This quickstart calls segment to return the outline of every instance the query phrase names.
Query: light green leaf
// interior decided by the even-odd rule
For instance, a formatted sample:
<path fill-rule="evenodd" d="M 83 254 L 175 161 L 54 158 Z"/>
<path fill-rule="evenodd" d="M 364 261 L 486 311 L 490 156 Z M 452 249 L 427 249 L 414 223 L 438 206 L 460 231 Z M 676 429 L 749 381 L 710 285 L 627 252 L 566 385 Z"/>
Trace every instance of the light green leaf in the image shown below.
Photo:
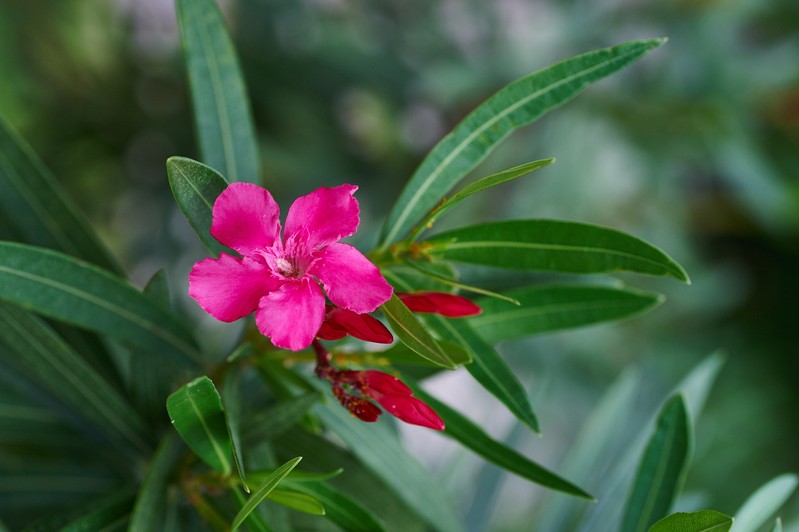
<path fill-rule="evenodd" d="M 234 48 L 215 0 L 176 0 L 177 15 L 187 67 L 194 112 L 196 129 L 203 161 L 212 167 L 218 169 L 231 180 L 260 182 L 260 167 L 257 141 L 250 109 L 250 105 Z"/>
<path fill-rule="evenodd" d="M 523 176 L 556 162 L 554 158 L 549 159 L 541 160 L 528 163 L 487 176 L 476 181 L 463 188 L 450 198 L 445 200 L 430 212 L 426 218 L 417 226 L 409 240 L 414 241 L 425 228 L 429 228 L 440 216 L 465 199 L 472 195 L 492 187 Z"/>
<path fill-rule="evenodd" d="M 122 448 L 139 456 L 149 454 L 151 447 L 143 436 L 148 432 L 146 424 L 129 403 L 77 353 L 56 334 L 44 321 L 12 304 L 0 302 L 0 345 L 5 344 L 9 349 L 0 351 L 0 356 L 8 364 L 40 386 L 49 394 L 88 422 L 93 429 L 104 434 Z"/>
<path fill-rule="evenodd" d="M 226 249 L 210 235 L 213 205 L 216 199 L 229 184 L 224 177 L 211 167 L 185 157 L 170 157 L 166 164 L 169 183 L 174 197 L 178 205 L 201 240 L 210 251 L 216 254 Z"/>
<path fill-rule="evenodd" d="M 0 242 L 0 298 L 49 317 L 117 338 L 171 357 L 182 366 L 195 367 L 200 356 L 186 327 L 174 314 L 155 303 L 128 283 L 101 269 L 57 252 L 15 243 Z"/>
<path fill-rule="evenodd" d="M 167 490 L 170 479 L 185 449 L 180 439 L 170 431 L 162 440 L 149 464 L 132 512 L 128 529 L 152 531 L 161 530 L 166 512 Z"/>
<path fill-rule="evenodd" d="M 728 532 L 732 526 L 733 522 L 733 518 L 715 510 L 703 510 L 689 513 L 681 512 L 670 515 L 656 522 L 649 530 L 649 532 Z"/>
<path fill-rule="evenodd" d="M 771 532 L 782 532 L 783 528 L 782 521 L 780 517 L 777 517 L 773 526 L 771 529 Z"/>
<path fill-rule="evenodd" d="M 273 474 L 252 494 L 233 520 L 231 527 L 232 532 L 237 530 L 249 515 L 270 493 L 281 481 L 287 475 L 291 472 L 302 459 L 302 457 L 297 457 L 290 460 L 275 470 Z"/>
<path fill-rule="evenodd" d="M 494 222 L 462 228 L 435 235 L 421 244 L 424 251 L 432 257 L 497 267 L 524 270 L 554 271 L 570 273 L 601 273 L 619 271 L 627 271 L 651 275 L 668 276 L 687 282 L 689 278 L 682 267 L 661 250 L 633 236 L 608 228 L 583 223 L 549 220 L 519 220 Z"/>
<path fill-rule="evenodd" d="M 775 477 L 762 486 L 749 497 L 735 514 L 735 532 L 757 532 L 788 499 L 796 489 L 799 482 L 799 477 L 795 474 L 787 473 Z"/>
<path fill-rule="evenodd" d="M 691 427 L 683 396 L 679 394 L 668 400 L 659 414 L 655 431 L 650 440 L 640 462 L 632 490 L 627 501 L 621 532 L 644 532 L 654 523 L 667 514 L 682 482 L 689 460 L 691 441 Z"/>
<path fill-rule="evenodd" d="M 539 485 L 577 497 L 593 501 L 593 497 L 582 489 L 522 455 L 516 451 L 493 439 L 474 423 L 458 412 L 426 393 L 406 378 L 406 383 L 413 388 L 414 394 L 431 407 L 444 421 L 446 425 L 444 435 L 454 439 L 469 449 L 498 466 Z"/>
<path fill-rule="evenodd" d="M 319 500 L 309 494 L 277 488 L 270 492 L 268 496 L 270 500 L 285 507 L 308 514 L 321 516 L 325 515 L 325 508 Z"/>
<path fill-rule="evenodd" d="M 469 319 L 470 324 L 480 336 L 490 343 L 615 320 L 639 315 L 660 305 L 664 299 L 661 295 L 624 288 L 590 285 L 569 284 L 565 285 L 537 285 L 507 292 L 504 294 L 520 301 L 519 306 L 492 298 L 482 298 L 476 303 L 483 308 L 483 314 Z"/>
<path fill-rule="evenodd" d="M 322 482 L 303 482 L 295 480 L 291 474 L 282 485 L 293 490 L 313 496 L 324 506 L 326 517 L 343 530 L 350 532 L 380 532 L 386 530 L 384 524 L 368 510 L 356 501 Z"/>
<path fill-rule="evenodd" d="M 590 84 L 628 65 L 663 43 L 662 38 L 624 43 L 614 47 L 588 52 L 530 74 L 507 85 L 472 112 L 433 148 L 409 181 L 391 211 L 381 232 L 380 247 L 384 248 L 403 237 L 441 200 L 443 196 L 479 163 L 507 136 L 516 129 L 532 122 L 548 111 L 570 100 Z"/>
<path fill-rule="evenodd" d="M 391 298 L 380 307 L 397 337 L 411 349 L 421 356 L 440 366 L 450 369 L 455 369 L 457 364 L 445 353 L 419 320 L 396 295 L 392 294 Z"/>
<path fill-rule="evenodd" d="M 4 120 L 0 117 L 0 213 L 5 213 L 6 221 L 12 223 L 19 234 L 28 243 L 61 251 L 111 271 L 120 272 L 120 268 L 92 230 L 82 214 L 50 172 L 29 146 Z"/>
<path fill-rule="evenodd" d="M 407 452 L 387 425 L 383 423 L 367 424 L 355 418 L 331 397 L 329 401 L 317 406 L 314 411 L 329 429 L 339 437 L 359 460 L 365 466 L 395 492 L 396 496 L 428 523 L 433 529 L 446 532 L 454 532 L 462 529 L 459 519 L 445 491 L 419 462 Z"/>
<path fill-rule="evenodd" d="M 212 381 L 206 376 L 202 376 L 183 386 L 167 398 L 166 404 L 168 413 L 175 428 L 194 453 L 210 466 L 226 475 L 230 474 L 232 470 L 231 456 L 232 446 L 220 397 Z"/>

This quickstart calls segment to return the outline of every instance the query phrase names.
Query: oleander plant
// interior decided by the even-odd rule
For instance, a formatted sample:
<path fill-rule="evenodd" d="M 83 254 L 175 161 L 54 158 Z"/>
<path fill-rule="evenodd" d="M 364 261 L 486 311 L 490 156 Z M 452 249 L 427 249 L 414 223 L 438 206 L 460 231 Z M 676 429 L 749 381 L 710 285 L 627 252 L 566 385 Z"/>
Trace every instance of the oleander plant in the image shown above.
<path fill-rule="evenodd" d="M 177 16 L 190 90 L 199 160 L 178 153 L 166 160 L 161 181 L 207 251 L 188 269 L 176 264 L 155 273 L 142 289 L 136 287 L 62 186 L 7 120 L 0 122 L 0 530 L 475 530 L 439 479 L 404 445 L 403 434 L 430 430 L 485 462 L 540 488 L 535 517 L 526 530 L 723 531 L 781 530 L 781 521 L 772 517 L 797 487 L 797 476 L 783 473 L 757 490 L 734 516 L 679 498 L 693 453 L 693 430 L 725 357 L 717 352 L 704 359 L 665 395 L 653 420 L 630 435 L 619 428 L 636 403 L 637 376 L 627 372 L 608 390 L 559 465 L 541 464 L 471 419 L 469 409 L 444 397 L 438 377 L 453 370 L 465 372 L 523 432 L 547 435 L 531 400 L 530 386 L 501 355 L 500 342 L 642 316 L 664 303 L 664 295 L 634 285 L 645 275 L 690 284 L 687 271 L 663 249 L 628 232 L 589 223 L 534 217 L 446 224 L 448 215 L 475 195 L 547 169 L 556 159 L 544 158 L 481 176 L 479 166 L 509 135 L 573 99 L 591 85 L 661 50 L 666 39 L 636 40 L 576 55 L 513 81 L 479 104 L 430 149 L 397 197 L 378 230 L 362 213 L 358 176 L 311 187 L 287 202 L 270 187 L 269 166 L 256 136 L 250 98 L 226 24 L 214 0 L 177 0 Z M 195 331 L 210 321 L 236 338 L 232 345 L 201 342 Z M 344 240 L 361 230 L 377 237 L 371 249 L 360 249 Z M 499 290 L 481 280 L 508 276 L 517 285 Z M 547 393 L 535 393 L 536 402 L 547 402 Z M 483 273 L 465 279 L 470 267 Z"/>

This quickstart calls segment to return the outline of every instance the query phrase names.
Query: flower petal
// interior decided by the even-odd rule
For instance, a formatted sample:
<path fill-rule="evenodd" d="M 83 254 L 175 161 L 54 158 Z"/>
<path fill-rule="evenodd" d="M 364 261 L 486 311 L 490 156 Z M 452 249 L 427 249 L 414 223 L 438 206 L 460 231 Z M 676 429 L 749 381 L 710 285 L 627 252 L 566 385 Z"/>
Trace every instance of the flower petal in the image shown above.
<path fill-rule="evenodd" d="M 229 185 L 217 198 L 213 207 L 213 218 L 210 233 L 215 239 L 245 256 L 251 255 L 254 250 L 272 246 L 280 234 L 279 207 L 269 192 L 265 189 L 254 184 L 237 182 Z"/>
<path fill-rule="evenodd" d="M 352 185 L 346 184 L 331 188 L 322 187 L 307 195 L 297 198 L 289 209 L 286 221 L 285 232 L 286 239 L 292 235 L 306 231 L 308 248 L 313 249 L 319 246 L 334 243 L 340 239 L 355 233 L 360 222 L 358 201 L 352 196 L 359 187 Z"/>
<path fill-rule="evenodd" d="M 442 419 L 437 415 L 433 409 L 423 402 L 415 397 L 393 396 L 384 395 L 377 399 L 378 403 L 390 414 L 407 423 L 427 427 L 436 430 L 445 430 L 445 425 Z"/>
<path fill-rule="evenodd" d="M 195 264 L 189 276 L 189 295 L 194 298 L 205 311 L 221 321 L 232 322 L 253 312 L 262 297 L 279 286 L 278 281 L 271 276 L 266 265 L 249 258 L 241 259 L 222 252 L 218 259 L 208 258 Z"/>
<path fill-rule="evenodd" d="M 256 315 L 256 323 L 260 331 L 269 338 L 275 346 L 298 351 L 307 348 L 313 341 L 323 322 L 325 311 L 325 299 L 318 285 L 311 279 L 307 277 L 302 279 L 285 282 L 279 289 L 270 293 L 261 299 Z"/>
<path fill-rule="evenodd" d="M 312 265 L 309 273 L 316 276 L 323 283 L 328 297 L 336 305 L 360 314 L 372 312 L 391 297 L 393 289 L 383 277 L 378 268 L 354 247 L 336 242 L 316 252 L 316 259 Z"/>
<path fill-rule="evenodd" d="M 327 314 L 327 315 L 319 336 L 324 339 L 338 339 L 348 334 L 361 340 L 377 343 L 385 344 L 389 344 L 393 342 L 393 337 L 391 333 L 379 320 L 368 314 L 359 314 L 344 308 L 335 308 Z M 339 331 L 344 334 L 335 338 Z M 322 330 L 324 330 L 327 336 L 322 336 Z"/>

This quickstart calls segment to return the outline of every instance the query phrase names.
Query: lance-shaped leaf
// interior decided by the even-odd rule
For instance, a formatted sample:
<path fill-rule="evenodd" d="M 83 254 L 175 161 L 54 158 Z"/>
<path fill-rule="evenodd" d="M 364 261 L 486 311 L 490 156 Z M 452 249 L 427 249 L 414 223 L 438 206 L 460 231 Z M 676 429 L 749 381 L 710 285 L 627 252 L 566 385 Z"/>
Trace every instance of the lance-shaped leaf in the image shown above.
<path fill-rule="evenodd" d="M 36 383 L 50 395 L 66 405 L 88 423 L 92 429 L 103 434 L 128 452 L 140 457 L 150 452 L 150 446 L 142 436 L 148 432 L 145 423 L 131 405 L 77 353 L 67 344 L 40 318 L 12 304 L 0 302 L 0 344 L 9 348 L 1 354 L 5 362 Z"/>
<path fill-rule="evenodd" d="M 394 365 L 424 365 L 437 367 L 440 365 L 431 363 L 428 359 L 422 357 L 402 342 L 397 342 L 388 349 L 380 352 L 368 353 L 369 356 L 380 360 L 384 360 Z M 462 365 L 468 364 L 472 362 L 472 355 L 459 345 L 448 341 L 436 340 L 440 347 L 455 364 Z"/>
<path fill-rule="evenodd" d="M 241 526 L 250 514 L 270 493 L 296 466 L 302 459 L 302 457 L 297 457 L 290 460 L 274 471 L 274 473 L 253 493 L 240 510 L 234 519 L 231 525 L 231 530 L 235 531 Z"/>
<path fill-rule="evenodd" d="M 223 390 L 222 399 L 224 407 L 224 411 L 235 464 L 242 486 L 248 494 L 250 491 L 246 480 L 241 445 L 241 405 L 245 402 L 242 397 L 240 389 L 241 373 L 240 368 L 232 367 L 227 372 Z"/>
<path fill-rule="evenodd" d="M 167 492 L 169 481 L 185 449 L 180 440 L 174 433 L 169 432 L 161 441 L 147 468 L 146 473 L 137 497 L 129 523 L 128 530 L 163 530 L 166 512 Z"/>
<path fill-rule="evenodd" d="M 207 248 L 212 252 L 217 254 L 226 249 L 210 235 L 212 220 L 212 211 L 215 200 L 228 185 L 224 177 L 211 167 L 185 157 L 170 157 L 166 163 L 169 182 L 175 200 L 193 228 Z"/>
<path fill-rule="evenodd" d="M 670 515 L 656 522 L 649 530 L 649 532 L 728 532 L 732 526 L 733 522 L 733 518 L 715 510 L 704 510 L 700 511 L 687 513 L 681 512 Z"/>
<path fill-rule="evenodd" d="M 480 336 L 490 343 L 555 331 L 580 327 L 639 315 L 660 305 L 665 298 L 658 294 L 608 286 L 566 284 L 560 285 L 540 285 L 523 288 L 503 293 L 519 301 L 521 305 L 515 305 L 493 298 L 481 298 L 477 303 L 484 309 L 481 315 L 469 319 L 470 324 Z"/>
<path fill-rule="evenodd" d="M 593 497 L 584 490 L 494 439 L 487 434 L 473 422 L 445 404 L 426 393 L 417 385 L 410 382 L 405 378 L 406 383 L 410 385 L 418 397 L 434 409 L 444 421 L 446 425 L 444 435 L 453 438 L 464 446 L 496 465 L 539 485 L 577 497 L 594 501 Z"/>
<path fill-rule="evenodd" d="M 522 270 L 555 271 L 569 273 L 599 273 L 619 271 L 627 271 L 651 275 L 670 276 L 688 283 L 688 277 L 683 268 L 663 251 L 635 237 L 613 229 L 583 223 L 549 220 L 520 220 L 489 223 L 462 228 L 435 235 L 422 244 L 422 249 L 431 256 L 462 262 Z"/>
<path fill-rule="evenodd" d="M 311 495 L 291 490 L 287 490 L 276 488 L 269 493 L 268 498 L 273 502 L 294 510 L 313 515 L 323 516 L 326 512 L 324 505 L 318 499 Z"/>
<path fill-rule="evenodd" d="M 656 427 L 639 464 L 634 483 L 626 504 L 621 532 L 645 532 L 654 523 L 666 515 L 682 482 L 689 460 L 691 444 L 691 426 L 683 395 L 677 394 L 667 401 L 659 414 Z"/>
<path fill-rule="evenodd" d="M 220 171 L 231 180 L 260 182 L 260 167 L 257 142 L 247 94 L 234 48 L 215 0 L 176 0 L 177 15 L 187 67 L 194 112 L 196 129 L 203 161 Z"/>
<path fill-rule="evenodd" d="M 436 340 L 419 320 L 396 295 L 392 294 L 391 298 L 380 307 L 398 338 L 411 349 L 419 355 L 440 366 L 451 369 L 455 369 L 456 365 L 450 357 L 441 349 Z"/>
<path fill-rule="evenodd" d="M 379 532 L 385 530 L 385 525 L 367 509 L 356 501 L 341 492 L 334 489 L 324 482 L 312 481 L 296 481 L 292 475 L 281 484 L 294 491 L 311 495 L 322 504 L 325 510 L 325 516 L 331 521 L 342 529 L 351 532 Z"/>
<path fill-rule="evenodd" d="M 97 237 L 82 214 L 50 172 L 23 139 L 16 134 L 4 120 L 0 117 L 0 211 L 5 213 L 5 219 L 25 241 L 36 245 L 59 250 L 112 271 L 119 272 L 120 268 Z"/>
<path fill-rule="evenodd" d="M 0 298 L 14 303 L 43 315 L 135 344 L 173 358 L 177 363 L 194 368 L 200 356 L 186 327 L 176 316 L 151 300 L 125 281 L 99 268 L 57 252 L 15 243 L 0 242 Z"/>
<path fill-rule="evenodd" d="M 418 235 L 426 228 L 430 227 L 438 218 L 460 202 L 472 195 L 492 187 L 521 177 L 555 162 L 554 158 L 531 162 L 487 176 L 476 181 L 463 188 L 450 198 L 443 200 L 441 204 L 432 210 L 428 215 L 417 227 L 409 240 L 415 240 Z"/>
<path fill-rule="evenodd" d="M 202 376 L 183 386 L 167 398 L 166 404 L 168 413 L 175 428 L 194 453 L 210 466 L 226 475 L 232 473 L 232 446 L 220 396 L 213 383 L 207 376 Z"/>
<path fill-rule="evenodd" d="M 795 474 L 782 474 L 772 479 L 762 486 L 749 497 L 735 514 L 735 532 L 754 532 L 761 529 L 771 517 L 791 496 L 799 484 L 799 477 Z"/>
<path fill-rule="evenodd" d="M 471 113 L 434 147 L 411 178 L 392 209 L 381 233 L 380 247 L 384 248 L 405 236 L 443 197 L 461 179 L 473 169 L 507 136 L 516 129 L 532 122 L 548 111 L 570 100 L 590 84 L 628 65 L 663 43 L 662 38 L 631 42 L 582 54 L 528 75 L 504 87 Z"/>

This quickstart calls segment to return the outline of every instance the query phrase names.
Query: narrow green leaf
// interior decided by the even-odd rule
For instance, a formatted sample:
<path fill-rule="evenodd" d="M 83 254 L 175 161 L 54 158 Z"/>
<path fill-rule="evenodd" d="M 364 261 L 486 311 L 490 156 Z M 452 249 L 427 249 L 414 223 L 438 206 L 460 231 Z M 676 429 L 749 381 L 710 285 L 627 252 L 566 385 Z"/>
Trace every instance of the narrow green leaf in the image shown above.
<path fill-rule="evenodd" d="M 490 343 L 589 325 L 636 316 L 655 308 L 662 303 L 663 297 L 658 294 L 630 289 L 604 286 L 571 284 L 567 285 L 536 285 L 505 293 L 522 303 L 518 306 L 491 298 L 481 298 L 477 303 L 484 309 L 481 315 L 469 319 L 469 323 L 480 336 Z"/>
<path fill-rule="evenodd" d="M 312 496 L 324 506 L 326 517 L 340 528 L 349 532 L 380 532 L 386 530 L 385 525 L 368 510 L 356 501 L 341 492 L 334 489 L 324 482 L 298 482 L 291 476 L 282 483 L 288 488 Z"/>
<path fill-rule="evenodd" d="M 149 465 L 137 497 L 129 523 L 129 530 L 153 531 L 162 529 L 166 513 L 167 489 L 172 475 L 185 449 L 180 439 L 170 431 L 161 441 Z"/>
<path fill-rule="evenodd" d="M 440 367 L 419 355 L 404 343 L 397 342 L 388 349 L 380 352 L 368 353 L 370 357 L 385 361 L 394 365 L 426 365 Z M 440 347 L 456 365 L 465 365 L 472 362 L 472 355 L 461 346 L 452 342 L 437 340 Z"/>
<path fill-rule="evenodd" d="M 691 427 L 683 395 L 677 394 L 667 401 L 659 414 L 655 431 L 650 440 L 640 462 L 632 490 L 627 501 L 621 532 L 636 532 L 645 531 L 654 523 L 667 514 L 683 479 L 689 460 L 691 441 Z"/>
<path fill-rule="evenodd" d="M 273 439 L 283 433 L 301 420 L 311 407 L 319 401 L 320 397 L 319 393 L 307 393 L 281 402 L 265 410 L 257 412 L 251 417 L 247 418 L 242 427 L 241 438 L 246 447 L 253 446 L 259 442 Z"/>
<path fill-rule="evenodd" d="M 379 247 L 384 248 L 406 235 L 418 221 L 438 203 L 445 194 L 489 154 L 503 139 L 516 129 L 532 122 L 544 114 L 574 97 L 591 83 L 623 68 L 665 42 L 662 38 L 624 43 L 611 48 L 601 49 L 576 56 L 528 75 L 507 85 L 474 110 L 434 147 L 411 178 L 392 209 L 382 230 Z"/>
<path fill-rule="evenodd" d="M 126 521 L 131 509 L 135 495 L 135 490 L 130 485 L 113 491 L 105 492 L 80 503 L 71 505 L 61 510 L 38 519 L 24 528 L 22 532 L 44 532 L 70 530 L 76 531 L 81 530 L 85 531 L 104 530 L 103 526 L 123 519 Z M 4 530 L 0 525 L 0 531 Z"/>
<path fill-rule="evenodd" d="M 444 435 L 453 438 L 467 448 L 498 466 L 539 485 L 577 497 L 593 501 L 593 497 L 582 489 L 522 455 L 516 451 L 493 439 L 474 423 L 458 412 L 424 392 L 419 386 L 411 383 L 405 382 L 412 387 L 415 395 L 434 409 L 444 421 L 446 425 Z"/>
<path fill-rule="evenodd" d="M 252 532 L 270 532 L 270 529 L 262 515 L 257 512 L 251 512 L 244 522 Z M 229 490 L 233 495 L 240 510 L 246 503 L 246 497 L 237 489 Z"/>
<path fill-rule="evenodd" d="M 412 455 L 411 457 L 385 423 L 367 424 L 353 417 L 349 412 L 328 396 L 330 400 L 317 406 L 314 411 L 329 429 L 339 437 L 359 460 L 365 466 L 395 492 L 396 496 L 412 509 L 434 529 L 446 532 L 454 532 L 462 529 L 459 519 L 446 495 L 445 491 Z"/>
<path fill-rule="evenodd" d="M 799 484 L 799 477 L 795 474 L 787 473 L 775 477 L 759 488 L 748 498 L 735 514 L 735 532 L 754 532 L 760 529 L 772 516 L 786 502 L 796 489 Z"/>
<path fill-rule="evenodd" d="M 437 258 L 511 269 L 553 271 L 572 273 L 599 273 L 623 271 L 662 276 L 670 276 L 689 283 L 688 277 L 682 267 L 661 250 L 637 238 L 613 229 L 583 223 L 549 220 L 519 220 L 494 222 L 462 228 L 435 235 L 421 244 L 426 253 Z"/>
<path fill-rule="evenodd" d="M 453 361 L 442 349 L 419 320 L 396 295 L 392 294 L 391 298 L 380 307 L 397 337 L 411 349 L 421 356 L 440 366 L 450 369 L 455 369 L 456 365 Z"/>
<path fill-rule="evenodd" d="M 776 517 L 774 524 L 771 529 L 771 532 L 782 532 L 783 528 L 782 521 L 780 517 Z"/>
<path fill-rule="evenodd" d="M 0 211 L 5 213 L 4 218 L 14 225 L 15 231 L 28 243 L 61 251 L 111 271 L 120 272 L 119 266 L 90 227 L 87 221 L 54 177 L 25 141 L 0 116 Z"/>
<path fill-rule="evenodd" d="M 487 176 L 476 181 L 463 188 L 450 198 L 443 201 L 439 206 L 432 210 L 429 214 L 417 227 L 409 239 L 411 241 L 415 240 L 421 232 L 430 227 L 438 218 L 463 200 L 472 195 L 492 187 L 518 178 L 556 162 L 554 158 L 549 159 L 541 160 L 528 163 Z"/>
<path fill-rule="evenodd" d="M 232 448 L 220 395 L 213 383 L 207 376 L 202 376 L 183 386 L 167 398 L 167 410 L 175 428 L 194 453 L 210 466 L 226 475 L 230 474 L 232 470 L 231 456 Z"/>
<path fill-rule="evenodd" d="M 128 283 L 101 269 L 57 252 L 15 243 L 0 242 L 0 298 L 49 317 L 124 340 L 169 356 L 184 366 L 195 367 L 200 356 L 187 329 L 177 316 L 152 301 Z"/>
<path fill-rule="evenodd" d="M 215 0 L 176 0 L 176 6 L 182 44 L 186 60 L 194 112 L 196 129 L 203 161 L 218 169 L 231 180 L 260 182 L 260 167 L 257 141 L 248 98 L 234 48 Z"/>
<path fill-rule="evenodd" d="M 321 516 L 325 515 L 325 508 L 319 500 L 309 494 L 277 488 L 270 492 L 268 498 L 272 501 L 288 508 L 308 514 Z"/>
<path fill-rule="evenodd" d="M 226 249 L 211 236 L 212 212 L 215 200 L 228 185 L 224 177 L 211 167 L 185 157 L 170 157 L 166 164 L 169 183 L 174 197 L 178 205 L 201 240 L 210 251 L 216 254 Z"/>
<path fill-rule="evenodd" d="M 148 432 L 146 424 L 130 404 L 77 353 L 56 334 L 43 320 L 11 304 L 0 302 L 0 345 L 4 344 L 10 349 L 0 351 L 0 355 L 7 363 L 42 387 L 48 393 L 90 423 L 92 428 L 102 433 L 128 450 L 139 455 L 150 453 L 150 446 L 143 437 Z"/>
<path fill-rule="evenodd" d="M 656 522 L 649 530 L 649 532 L 728 532 L 732 526 L 733 522 L 733 518 L 715 510 L 703 510 L 689 513 L 681 512 L 670 515 Z"/>
<path fill-rule="evenodd" d="M 231 525 L 231 530 L 236 531 L 249 515 L 270 493 L 281 481 L 287 475 L 291 472 L 302 459 L 302 457 L 297 457 L 290 460 L 274 471 L 274 472 L 250 497 L 235 517 Z"/>
<path fill-rule="evenodd" d="M 128 530 L 127 525 L 131 511 L 131 506 L 134 498 L 132 494 L 128 494 L 128 496 L 117 501 L 96 508 L 91 512 L 87 514 L 59 529 L 60 532 L 74 532 L 97 531 L 109 532 L 117 530 Z"/>
<path fill-rule="evenodd" d="M 244 402 L 240 394 L 240 387 L 241 373 L 240 368 L 234 367 L 230 367 L 226 374 L 222 397 L 222 401 L 224 406 L 224 410 L 234 461 L 242 486 L 247 493 L 250 493 L 250 489 L 247 483 L 242 452 L 241 438 L 240 434 L 241 420 L 241 406 Z"/>

